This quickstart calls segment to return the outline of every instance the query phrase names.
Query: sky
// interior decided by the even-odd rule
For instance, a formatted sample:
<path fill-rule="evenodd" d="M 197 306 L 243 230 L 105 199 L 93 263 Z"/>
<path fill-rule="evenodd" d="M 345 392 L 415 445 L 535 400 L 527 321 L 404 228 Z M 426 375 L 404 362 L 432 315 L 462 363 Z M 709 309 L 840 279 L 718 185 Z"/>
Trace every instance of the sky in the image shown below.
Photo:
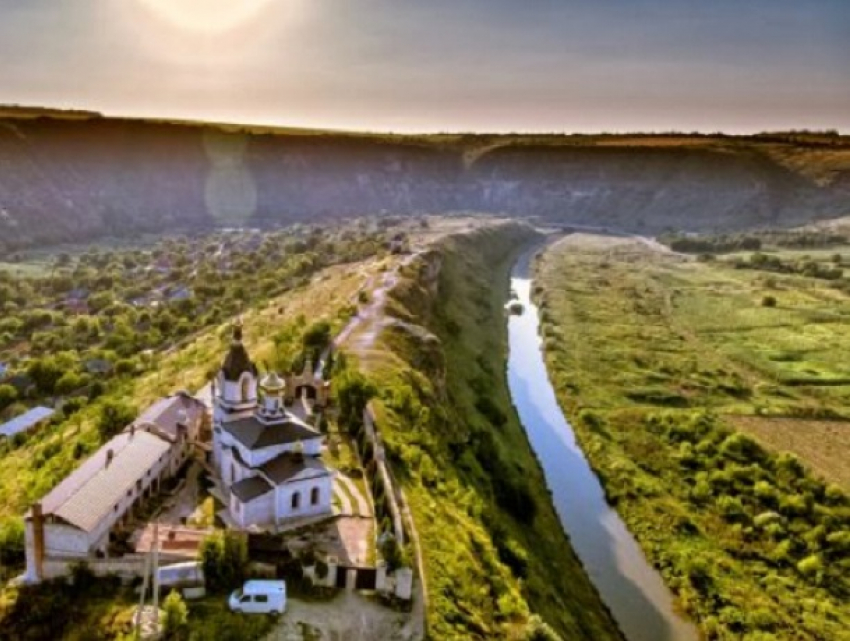
<path fill-rule="evenodd" d="M 501 132 L 692 131 L 740 133 L 793 128 L 836 129 L 850 134 L 850 0 L 369 0 L 0 0 L 0 103 L 90 109 L 109 114 L 396 132 L 485 131 Z"/>

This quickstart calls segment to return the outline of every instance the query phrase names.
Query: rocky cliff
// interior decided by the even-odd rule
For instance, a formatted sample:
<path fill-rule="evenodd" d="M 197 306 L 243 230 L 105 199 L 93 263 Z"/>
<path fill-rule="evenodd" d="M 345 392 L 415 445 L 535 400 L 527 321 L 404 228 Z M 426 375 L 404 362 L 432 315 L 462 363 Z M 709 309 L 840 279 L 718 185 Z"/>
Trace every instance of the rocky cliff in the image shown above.
<path fill-rule="evenodd" d="M 0 249 L 145 231 L 184 230 L 213 225 L 266 225 L 381 212 L 407 214 L 476 210 L 571 223 L 652 232 L 671 227 L 686 230 L 724 229 L 793 224 L 850 213 L 850 137 L 796 138 L 787 136 L 754 138 L 685 136 L 392 136 L 264 129 L 104 118 L 86 114 L 77 117 L 0 115 Z"/>

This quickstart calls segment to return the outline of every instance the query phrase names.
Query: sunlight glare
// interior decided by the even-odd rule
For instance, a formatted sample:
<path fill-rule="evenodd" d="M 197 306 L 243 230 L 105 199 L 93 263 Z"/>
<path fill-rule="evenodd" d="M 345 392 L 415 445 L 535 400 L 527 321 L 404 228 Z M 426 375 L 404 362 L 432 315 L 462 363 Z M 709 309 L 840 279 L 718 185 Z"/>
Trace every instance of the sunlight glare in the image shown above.
<path fill-rule="evenodd" d="M 214 35 L 235 29 L 253 20 L 272 4 L 276 5 L 276 13 L 280 12 L 281 6 L 287 10 L 293 9 L 299 2 L 291 0 L 138 0 L 140 4 L 159 18 L 180 29 L 207 35 Z"/>

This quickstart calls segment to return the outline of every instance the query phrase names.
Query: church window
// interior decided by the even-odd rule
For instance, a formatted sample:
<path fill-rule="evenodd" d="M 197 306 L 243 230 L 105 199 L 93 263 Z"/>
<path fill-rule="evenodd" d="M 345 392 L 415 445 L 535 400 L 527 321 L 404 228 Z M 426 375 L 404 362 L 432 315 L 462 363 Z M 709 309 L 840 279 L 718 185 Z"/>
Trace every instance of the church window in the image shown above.
<path fill-rule="evenodd" d="M 311 497 L 310 499 L 311 505 L 316 505 L 319 503 L 320 493 L 318 486 L 311 489 Z"/>
<path fill-rule="evenodd" d="M 293 510 L 295 510 L 299 509 L 300 505 L 300 492 L 296 492 L 292 494 L 291 502 L 291 506 Z"/>
<path fill-rule="evenodd" d="M 241 388 L 242 402 L 247 402 L 249 399 L 249 381 L 248 377 L 244 377 L 241 384 Z"/>

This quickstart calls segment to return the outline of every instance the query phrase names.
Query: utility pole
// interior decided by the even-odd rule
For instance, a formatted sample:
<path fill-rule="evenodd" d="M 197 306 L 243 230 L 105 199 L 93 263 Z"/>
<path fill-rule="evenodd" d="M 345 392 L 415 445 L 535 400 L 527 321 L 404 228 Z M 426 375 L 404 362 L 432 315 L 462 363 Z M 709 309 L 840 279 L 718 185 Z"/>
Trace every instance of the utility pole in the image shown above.
<path fill-rule="evenodd" d="M 143 581 L 139 606 L 136 617 L 135 628 L 135 639 L 141 639 L 141 631 L 142 617 L 146 595 L 148 582 L 150 571 L 150 564 L 151 558 L 150 553 L 147 553 L 143 561 Z"/>
<path fill-rule="evenodd" d="M 154 630 L 159 631 L 159 619 L 158 615 L 159 593 L 159 586 L 158 565 L 159 559 L 158 522 L 154 522 L 153 542 L 152 555 L 153 561 L 152 565 L 153 581 L 153 604 Z"/>

